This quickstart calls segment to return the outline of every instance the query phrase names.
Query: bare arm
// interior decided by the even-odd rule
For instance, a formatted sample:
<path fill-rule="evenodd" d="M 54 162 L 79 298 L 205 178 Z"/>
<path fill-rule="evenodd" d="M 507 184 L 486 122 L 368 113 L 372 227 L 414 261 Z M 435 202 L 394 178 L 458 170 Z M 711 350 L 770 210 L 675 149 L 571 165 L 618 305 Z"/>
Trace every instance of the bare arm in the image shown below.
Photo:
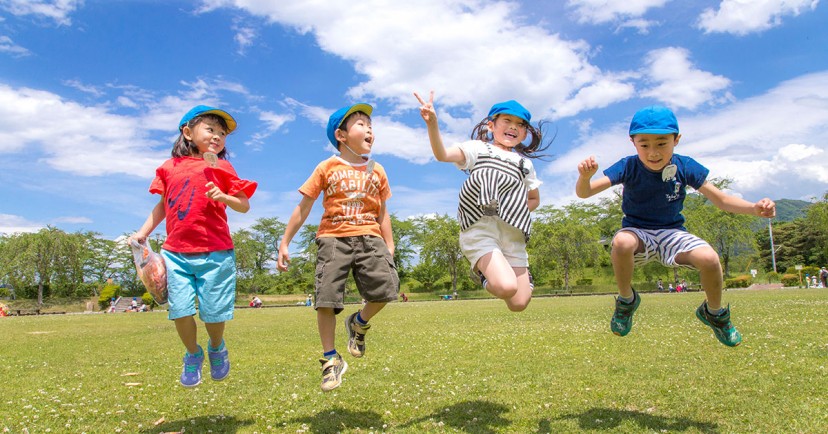
<path fill-rule="evenodd" d="M 279 250 L 277 264 L 277 268 L 281 271 L 286 271 L 290 262 L 289 253 L 289 246 L 292 239 L 304 223 L 308 216 L 316 199 L 303 195 L 301 200 L 294 210 L 287 224 L 279 246 Z"/>
<path fill-rule="evenodd" d="M 592 196 L 605 190 L 611 186 L 611 181 L 606 175 L 592 181 L 592 177 L 597 173 L 599 167 L 593 155 L 578 164 L 579 177 L 576 183 L 576 195 L 581 198 L 587 198 Z"/>
<path fill-rule="evenodd" d="M 241 191 L 232 196 L 224 193 L 212 182 L 208 182 L 206 186 L 208 189 L 206 196 L 211 199 L 217 201 L 222 202 L 235 211 L 242 213 L 246 213 L 250 209 L 249 200 L 245 193 Z"/>
<path fill-rule="evenodd" d="M 709 182 L 706 182 L 697 190 L 702 194 L 718 208 L 730 213 L 753 215 L 761 217 L 771 218 L 775 216 L 775 203 L 771 200 L 767 198 L 762 199 L 755 203 L 752 203 L 740 198 L 725 193 Z"/>
<path fill-rule="evenodd" d="M 445 148 L 440 134 L 437 119 L 436 111 L 433 104 L 434 92 L 431 90 L 429 102 L 425 102 L 415 91 L 415 96 L 421 104 L 420 113 L 426 124 L 432 151 L 437 161 L 456 163 L 462 165 L 465 163 L 465 156 L 461 150 L 455 146 L 449 148 Z"/>
<path fill-rule="evenodd" d="M 164 197 L 162 196 L 158 203 L 157 203 L 140 229 L 129 238 L 142 242 L 149 236 L 165 218 Z"/>
<path fill-rule="evenodd" d="M 528 190 L 527 199 L 527 204 L 530 211 L 534 211 L 538 207 L 540 202 L 539 189 Z"/>
<path fill-rule="evenodd" d="M 395 247 L 390 216 L 386 208 L 386 204 L 383 200 L 380 218 L 380 228 L 383 240 L 384 240 L 392 257 L 393 257 L 394 253 Z"/>

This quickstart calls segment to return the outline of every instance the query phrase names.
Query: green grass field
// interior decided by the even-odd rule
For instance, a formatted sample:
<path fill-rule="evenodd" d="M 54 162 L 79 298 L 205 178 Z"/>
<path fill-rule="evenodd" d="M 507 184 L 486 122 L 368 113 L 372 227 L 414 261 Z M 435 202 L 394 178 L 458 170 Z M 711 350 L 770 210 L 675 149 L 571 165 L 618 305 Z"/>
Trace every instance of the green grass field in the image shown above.
<path fill-rule="evenodd" d="M 211 382 L 206 365 L 204 383 L 193 390 L 177 385 L 183 348 L 164 312 L 106 315 L 56 315 L 0 318 L 0 431 L 16 433 L 128 433 L 189 432 L 201 433 L 456 432 L 485 433 L 585 432 L 828 433 L 828 290 L 787 289 L 772 291 L 729 291 L 725 295 L 745 342 L 738 348 L 725 348 L 693 315 L 704 294 L 645 294 L 631 335 L 620 339 L 608 331 L 613 302 L 610 296 L 536 298 L 524 313 L 510 313 L 499 300 L 479 300 L 391 304 L 373 320 L 365 358 L 345 356 L 350 366 L 339 389 L 327 394 L 320 391 L 319 342 L 312 308 L 239 309 L 226 331 L 234 371 L 225 382 Z M 337 348 L 347 354 L 344 330 L 339 322 Z"/>

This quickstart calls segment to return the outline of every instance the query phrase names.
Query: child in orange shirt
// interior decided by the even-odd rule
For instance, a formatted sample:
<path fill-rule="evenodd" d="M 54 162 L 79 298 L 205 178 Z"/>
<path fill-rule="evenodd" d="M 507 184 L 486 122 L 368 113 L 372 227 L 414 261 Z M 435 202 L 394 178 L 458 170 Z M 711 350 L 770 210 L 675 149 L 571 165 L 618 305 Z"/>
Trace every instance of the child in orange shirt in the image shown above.
<path fill-rule="evenodd" d="M 366 302 L 362 309 L 348 316 L 344 323 L 349 335 L 348 349 L 353 357 L 362 357 L 365 352 L 365 334 L 370 327 L 368 321 L 389 302 L 397 299 L 399 280 L 393 258 L 394 248 L 389 219 L 386 210 L 386 201 L 391 195 L 387 177 L 382 166 L 366 155 L 370 153 L 374 140 L 370 115 L 373 109 L 369 104 L 356 104 L 338 110 L 330 116 L 326 133 L 331 143 L 339 150 L 339 154 L 322 161 L 299 189 L 302 199 L 291 215 L 280 244 L 277 267 L 286 272 L 289 262 L 289 243 L 304 223 L 316 199 L 322 194 L 324 211 L 316 238 L 318 248 L 315 294 L 318 329 L 323 348 L 321 390 L 329 391 L 341 385 L 341 378 L 348 366 L 335 349 L 336 315 L 343 311 L 345 283 L 349 272 L 353 273 L 359 293 Z"/>

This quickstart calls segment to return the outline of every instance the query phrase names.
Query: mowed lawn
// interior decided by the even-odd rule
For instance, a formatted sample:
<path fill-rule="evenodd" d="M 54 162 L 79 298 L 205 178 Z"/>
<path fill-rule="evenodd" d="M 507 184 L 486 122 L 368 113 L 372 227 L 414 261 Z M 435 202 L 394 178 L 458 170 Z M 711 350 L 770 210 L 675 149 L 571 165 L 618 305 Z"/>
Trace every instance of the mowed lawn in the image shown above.
<path fill-rule="evenodd" d="M 608 330 L 614 302 L 610 295 L 536 298 L 524 313 L 510 313 L 499 300 L 464 300 L 391 304 L 373 320 L 364 359 L 348 356 L 341 314 L 337 332 L 337 347 L 350 365 L 341 387 L 330 393 L 320 392 L 320 347 L 313 309 L 305 307 L 239 309 L 226 330 L 233 371 L 225 382 L 212 382 L 206 365 L 204 383 L 193 390 L 177 385 L 183 348 L 165 312 L 138 314 L 58 315 L 0 318 L 0 432 L 147 433 L 170 432 L 206 433 L 451 432 L 490 433 L 580 432 L 825 433 L 828 423 L 828 289 L 732 290 L 724 294 L 733 309 L 733 319 L 745 338 L 740 348 L 725 348 L 693 315 L 704 294 L 645 294 L 631 334 L 621 339 Z"/>

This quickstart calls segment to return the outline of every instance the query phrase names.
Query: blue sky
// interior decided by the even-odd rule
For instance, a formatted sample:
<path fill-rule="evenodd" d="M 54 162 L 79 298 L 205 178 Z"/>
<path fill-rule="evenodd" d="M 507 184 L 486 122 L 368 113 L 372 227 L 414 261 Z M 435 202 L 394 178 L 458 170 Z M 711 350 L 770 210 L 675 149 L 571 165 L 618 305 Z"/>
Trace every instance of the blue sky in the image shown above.
<path fill-rule="evenodd" d="M 146 192 L 156 167 L 168 157 L 181 115 L 196 104 L 220 105 L 235 116 L 240 126 L 227 140 L 232 162 L 242 177 L 260 182 L 248 214 L 229 213 L 232 230 L 247 227 L 260 217 L 277 217 L 285 223 L 300 197 L 296 190 L 318 163 L 332 154 L 323 127 L 331 111 L 358 100 L 374 104 L 375 158 L 388 169 L 392 191 L 389 207 L 400 219 L 427 213 L 455 214 L 458 189 L 465 176 L 449 164 L 434 162 L 413 92 L 427 94 L 432 88 L 446 144 L 464 139 L 495 102 L 516 98 L 532 112 L 533 120 L 548 120 L 552 160 L 537 163 L 542 205 L 564 205 L 575 200 L 576 163 L 594 154 L 602 168 L 635 151 L 625 135 L 633 112 L 646 105 L 665 104 L 676 110 L 683 136 L 677 152 L 692 156 L 711 169 L 711 176 L 732 178 L 732 191 L 749 200 L 821 197 L 828 189 L 828 6 L 816 0 L 595 0 L 529 1 L 425 0 L 405 3 L 387 0 L 278 2 L 267 0 L 162 1 L 158 0 L 0 0 L 0 232 L 35 231 L 49 224 L 67 231 L 95 231 L 110 239 L 139 228 L 158 198 Z M 318 223 L 321 205 L 318 201 L 307 223 Z"/>

